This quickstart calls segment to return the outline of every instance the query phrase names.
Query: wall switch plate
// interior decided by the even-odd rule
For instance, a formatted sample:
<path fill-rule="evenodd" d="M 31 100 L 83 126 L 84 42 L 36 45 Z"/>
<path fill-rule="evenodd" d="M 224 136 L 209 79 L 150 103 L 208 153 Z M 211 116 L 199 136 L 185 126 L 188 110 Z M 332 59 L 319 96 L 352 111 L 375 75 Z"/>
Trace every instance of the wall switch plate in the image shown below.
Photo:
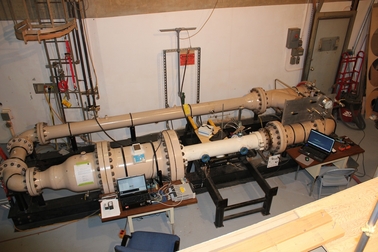
<path fill-rule="evenodd" d="M 304 52 L 304 49 L 301 47 L 297 47 L 299 48 L 293 48 L 291 52 L 291 56 L 303 56 Z"/>
<path fill-rule="evenodd" d="M 9 121 L 13 118 L 11 114 L 11 110 L 9 109 L 2 109 L 1 113 L 1 117 L 3 121 Z"/>

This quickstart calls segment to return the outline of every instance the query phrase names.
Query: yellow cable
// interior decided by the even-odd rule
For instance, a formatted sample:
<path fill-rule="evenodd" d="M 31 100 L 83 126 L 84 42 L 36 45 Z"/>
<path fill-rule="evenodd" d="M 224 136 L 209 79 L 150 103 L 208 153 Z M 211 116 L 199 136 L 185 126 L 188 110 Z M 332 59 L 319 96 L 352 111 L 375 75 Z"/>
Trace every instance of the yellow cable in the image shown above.
<path fill-rule="evenodd" d="M 208 119 L 208 122 L 211 126 L 216 127 L 216 126 L 212 120 L 210 119 Z"/>
<path fill-rule="evenodd" d="M 187 118 L 191 124 L 194 130 L 197 130 L 198 128 L 198 127 L 191 116 L 187 116 Z"/>
<path fill-rule="evenodd" d="M 50 108 L 61 122 L 63 123 L 63 120 L 62 119 L 55 110 L 52 106 L 47 96 L 46 90 L 44 88 L 44 93 L 46 101 L 48 104 Z"/>
<path fill-rule="evenodd" d="M 219 0 L 216 0 L 216 2 L 209 16 L 202 26 L 196 33 L 191 36 L 189 36 L 185 38 L 180 38 L 181 40 L 188 39 L 192 38 L 193 37 L 199 33 L 204 27 L 211 17 L 217 5 Z"/>

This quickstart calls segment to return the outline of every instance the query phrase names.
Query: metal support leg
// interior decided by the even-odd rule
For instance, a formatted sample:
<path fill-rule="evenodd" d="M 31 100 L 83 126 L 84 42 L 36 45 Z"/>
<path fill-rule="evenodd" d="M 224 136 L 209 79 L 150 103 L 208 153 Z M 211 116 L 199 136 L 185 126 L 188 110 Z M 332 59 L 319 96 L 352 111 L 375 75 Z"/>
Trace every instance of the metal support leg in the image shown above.
<path fill-rule="evenodd" d="M 172 208 L 174 207 L 170 208 L 166 211 L 166 215 L 168 219 L 169 218 L 172 229 L 172 234 L 174 234 L 174 208 Z"/>
<path fill-rule="evenodd" d="M 311 196 L 314 188 L 315 183 L 317 179 L 317 176 L 312 182 L 311 188 L 310 191 L 309 196 Z"/>
<path fill-rule="evenodd" d="M 295 180 L 297 180 L 297 176 L 300 168 L 300 165 L 298 165 L 297 168 L 295 175 Z"/>
<path fill-rule="evenodd" d="M 174 235 L 174 207 L 169 207 L 171 208 L 168 208 L 152 211 L 142 213 L 128 216 L 127 217 L 129 225 L 130 233 L 134 233 L 134 229 L 132 219 L 138 217 L 149 215 L 157 213 L 166 212 L 166 215 L 169 220 L 172 227 L 172 232 Z"/>

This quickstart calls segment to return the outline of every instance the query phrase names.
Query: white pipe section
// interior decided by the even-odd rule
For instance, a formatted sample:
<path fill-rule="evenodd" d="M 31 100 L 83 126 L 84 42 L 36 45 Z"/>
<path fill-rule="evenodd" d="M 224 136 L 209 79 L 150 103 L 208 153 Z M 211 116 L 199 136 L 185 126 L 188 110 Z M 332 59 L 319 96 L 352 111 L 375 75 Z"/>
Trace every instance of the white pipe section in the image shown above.
<path fill-rule="evenodd" d="M 183 147 L 184 157 L 187 161 L 200 160 L 204 155 L 208 155 L 209 157 L 213 157 L 217 156 L 231 153 L 238 152 L 244 147 L 248 149 L 261 149 L 264 145 L 261 134 L 258 132 L 254 132 L 249 135 L 235 138 L 231 138 L 223 140 L 193 145 Z"/>

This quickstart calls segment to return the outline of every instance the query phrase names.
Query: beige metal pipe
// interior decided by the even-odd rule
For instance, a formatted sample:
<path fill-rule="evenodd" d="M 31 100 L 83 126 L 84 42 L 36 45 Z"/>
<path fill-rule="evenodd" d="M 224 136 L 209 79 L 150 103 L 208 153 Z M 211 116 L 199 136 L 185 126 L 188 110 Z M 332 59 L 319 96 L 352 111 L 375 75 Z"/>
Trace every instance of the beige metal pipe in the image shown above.
<path fill-rule="evenodd" d="M 49 140 L 74 135 L 78 135 L 88 133 L 98 132 L 103 129 L 108 130 L 159 122 L 183 118 L 185 118 L 181 105 L 176 107 L 167 108 L 149 111 L 133 113 L 116 116 L 107 116 L 103 118 L 98 118 L 98 123 L 95 119 L 52 126 L 47 126 L 44 124 L 37 124 L 38 140 L 42 143 L 48 143 Z M 248 94 L 242 97 L 195 104 L 190 105 L 191 111 L 191 116 L 197 116 L 206 114 L 219 113 L 223 111 L 229 111 L 241 109 L 249 109 L 259 113 L 264 113 L 267 107 L 275 106 L 283 108 L 285 100 L 290 100 L 300 98 L 292 89 L 285 89 L 265 91 L 261 88 L 255 88 Z"/>
<path fill-rule="evenodd" d="M 184 178 L 184 168 L 179 139 L 174 131 L 162 132 L 162 138 L 156 142 L 150 143 L 140 144 L 140 150 L 143 154 L 143 160 L 136 161 L 135 155 L 140 155 L 133 151 L 132 146 L 120 148 L 111 148 L 108 142 L 104 141 L 96 143 L 96 148 L 94 153 L 84 153 L 69 157 L 64 163 L 53 166 L 43 172 L 35 168 L 28 168 L 25 172 L 25 177 L 20 175 L 20 178 L 12 179 L 8 186 L 10 190 L 21 192 L 26 191 L 32 196 L 39 195 L 44 188 L 59 189 L 68 189 L 75 192 L 79 192 L 102 189 L 103 193 L 110 193 L 116 191 L 116 179 L 124 177 L 145 174 L 146 178 L 155 178 L 157 175 L 157 166 L 164 176 L 176 179 Z M 8 169 L 8 174 L 14 171 Z"/>
<path fill-rule="evenodd" d="M 41 173 L 34 169 L 28 169 L 24 162 L 26 156 L 31 154 L 33 150 L 33 142 L 38 141 L 42 144 L 46 144 L 52 139 L 101 131 L 140 125 L 183 118 L 185 117 L 181 106 L 175 107 L 102 118 L 53 126 L 48 126 L 44 123 L 37 123 L 35 130 L 29 130 L 10 140 L 7 147 L 10 152 L 10 158 L 0 165 L 0 177 L 5 181 L 12 181 L 18 180 L 18 174 L 25 175 L 26 183 L 17 182 L 14 187 L 10 185 L 10 190 L 19 190 L 26 187 L 31 195 L 37 195 L 43 187 L 59 188 L 64 185 L 76 190 L 72 175 L 65 180 L 62 171 L 67 170 L 62 166 L 52 168 L 50 172 Z M 285 101 L 300 98 L 299 92 L 309 96 L 306 86 L 300 86 L 297 91 L 291 88 L 266 91 L 261 88 L 253 88 L 250 93 L 242 97 L 190 105 L 190 115 L 194 116 L 243 109 L 249 109 L 259 114 L 265 112 L 268 107 L 278 107 L 283 108 Z M 101 187 L 107 192 L 114 191 L 115 179 L 126 174 L 119 171 L 121 166 L 125 170 L 125 164 L 117 165 L 117 169 L 113 170 L 114 166 L 109 155 L 115 154 L 106 143 L 97 143 L 97 157 L 95 157 L 95 164 L 90 163 L 81 165 L 76 169 L 78 161 L 76 156 L 66 162 L 68 167 L 74 167 L 76 173 L 81 169 L 88 172 L 92 166 L 96 166 L 97 177 L 89 184 L 84 185 L 79 183 L 80 189 L 91 190 L 89 189 Z M 164 152 L 156 154 L 162 164 L 172 179 L 178 179 L 182 177 L 185 162 L 177 136 L 170 131 L 164 131 L 162 140 L 165 145 Z M 267 131 L 276 133 L 268 135 L 266 131 L 255 133 L 255 137 L 260 138 L 258 145 L 261 149 L 261 143 L 272 137 L 271 144 L 264 143 L 263 147 L 278 153 L 282 152 L 286 147 L 289 139 L 296 141 L 307 138 L 306 133 L 296 126 L 292 133 L 286 136 L 285 131 L 290 131 L 277 122 L 273 122 L 268 125 Z M 79 158 L 94 159 L 85 154 Z M 316 124 L 308 127 L 317 128 Z M 48 182 L 51 175 L 53 181 Z M 295 131 L 302 132 L 295 135 Z M 139 170 L 144 173 L 145 169 Z M 166 160 L 163 160 L 164 155 Z"/>
<path fill-rule="evenodd" d="M 334 130 L 335 124 L 332 119 L 327 119 L 282 126 L 281 122 L 275 121 L 269 122 L 266 127 L 245 136 L 200 144 L 186 146 L 182 146 L 174 130 L 163 131 L 159 140 L 152 143 L 141 144 L 140 149 L 144 157 L 142 161 L 135 161 L 135 152 L 131 146 L 111 149 L 109 143 L 104 141 L 97 143 L 95 153 L 82 153 L 69 158 L 63 163 L 52 167 L 42 172 L 34 168 L 22 169 L 13 164 L 7 171 L 7 175 L 12 173 L 16 175 L 8 176 L 9 180 L 8 189 L 15 191 L 26 191 L 33 196 L 40 194 L 44 188 L 61 189 L 65 188 L 77 192 L 102 189 L 104 193 L 110 193 L 116 191 L 116 180 L 123 177 L 144 174 L 149 178 L 157 177 L 157 166 L 164 176 L 169 176 L 173 181 L 184 177 L 188 162 L 200 159 L 205 155 L 212 157 L 241 151 L 243 148 L 259 150 L 268 150 L 275 153 L 280 153 L 286 149 L 288 145 L 302 142 L 306 140 L 311 129 L 315 129 L 326 134 L 330 134 Z M 25 177 L 20 175 L 25 171 Z"/>
<path fill-rule="evenodd" d="M 35 129 L 32 129 L 28 130 L 20 134 L 18 137 L 26 139 L 31 142 L 36 142 L 38 141 L 38 137 L 36 133 L 36 130 Z"/>

